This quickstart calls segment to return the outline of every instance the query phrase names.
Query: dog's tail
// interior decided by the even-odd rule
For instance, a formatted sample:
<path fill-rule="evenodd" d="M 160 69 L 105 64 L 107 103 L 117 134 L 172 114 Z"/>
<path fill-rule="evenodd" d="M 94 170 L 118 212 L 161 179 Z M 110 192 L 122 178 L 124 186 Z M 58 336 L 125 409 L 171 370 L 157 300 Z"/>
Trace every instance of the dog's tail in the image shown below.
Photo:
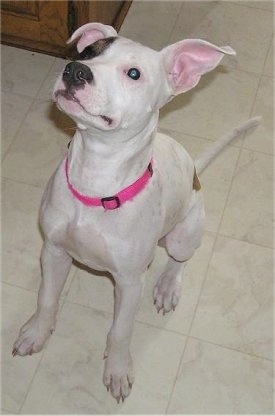
<path fill-rule="evenodd" d="M 228 133 L 223 136 L 215 142 L 201 155 L 195 160 L 195 166 L 198 174 L 200 174 L 213 159 L 232 141 L 241 134 L 251 128 L 256 126 L 260 124 L 262 117 L 258 116 L 245 121 L 241 124 Z"/>

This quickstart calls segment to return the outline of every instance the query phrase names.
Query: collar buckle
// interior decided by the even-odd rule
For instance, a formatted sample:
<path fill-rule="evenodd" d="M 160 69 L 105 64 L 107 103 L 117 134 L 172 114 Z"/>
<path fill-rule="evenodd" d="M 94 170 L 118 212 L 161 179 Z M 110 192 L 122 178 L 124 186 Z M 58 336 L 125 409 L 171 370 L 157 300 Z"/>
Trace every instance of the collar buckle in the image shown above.
<path fill-rule="evenodd" d="M 101 203 L 104 209 L 107 210 L 113 210 L 119 208 L 121 204 L 118 196 L 112 196 L 110 197 L 106 197 L 101 199 Z"/>
<path fill-rule="evenodd" d="M 151 177 L 153 176 L 153 171 L 152 162 L 150 162 L 147 169 L 148 169 L 149 172 Z"/>

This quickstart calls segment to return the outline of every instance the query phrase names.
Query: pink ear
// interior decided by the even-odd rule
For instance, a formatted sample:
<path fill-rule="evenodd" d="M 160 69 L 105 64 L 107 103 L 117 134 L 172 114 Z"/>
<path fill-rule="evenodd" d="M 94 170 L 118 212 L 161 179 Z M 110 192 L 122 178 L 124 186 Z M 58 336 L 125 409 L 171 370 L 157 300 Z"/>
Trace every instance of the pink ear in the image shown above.
<path fill-rule="evenodd" d="M 67 42 L 70 43 L 76 39 L 81 36 L 81 37 L 77 44 L 77 49 L 79 53 L 83 51 L 87 46 L 95 42 L 100 39 L 108 37 L 117 36 L 117 32 L 113 27 L 99 23 L 89 23 L 82 26 L 75 31 Z"/>
<path fill-rule="evenodd" d="M 176 43 L 162 50 L 162 54 L 164 55 L 165 65 L 168 77 L 168 80 L 173 90 L 174 94 L 185 92 L 196 86 L 202 75 L 214 69 L 219 63 L 225 54 L 234 55 L 237 53 L 229 46 L 222 47 L 218 47 L 206 41 L 197 39 L 188 39 Z"/>

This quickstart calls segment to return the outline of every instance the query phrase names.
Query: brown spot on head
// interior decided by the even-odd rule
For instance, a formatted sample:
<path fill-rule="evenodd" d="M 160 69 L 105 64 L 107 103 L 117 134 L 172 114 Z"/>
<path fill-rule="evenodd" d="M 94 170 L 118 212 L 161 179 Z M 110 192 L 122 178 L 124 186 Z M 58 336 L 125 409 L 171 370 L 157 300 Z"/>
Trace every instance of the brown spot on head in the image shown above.
<path fill-rule="evenodd" d="M 80 53 L 75 56 L 76 61 L 77 60 L 86 60 L 91 59 L 98 56 L 104 52 L 117 38 L 115 37 L 110 37 L 106 38 L 100 39 L 88 46 Z"/>
<path fill-rule="evenodd" d="M 194 169 L 193 182 L 193 189 L 197 191 L 199 191 L 201 189 L 201 185 L 198 177 L 196 171 L 195 167 Z"/>

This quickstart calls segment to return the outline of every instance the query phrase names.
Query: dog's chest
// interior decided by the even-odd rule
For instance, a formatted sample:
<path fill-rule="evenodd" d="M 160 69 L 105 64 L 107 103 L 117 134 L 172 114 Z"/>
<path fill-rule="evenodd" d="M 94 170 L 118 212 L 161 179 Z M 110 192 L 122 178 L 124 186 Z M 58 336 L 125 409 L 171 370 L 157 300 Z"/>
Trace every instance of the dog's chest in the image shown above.
<path fill-rule="evenodd" d="M 100 214 L 99 216 L 93 211 L 90 215 L 79 215 L 72 217 L 70 221 L 68 221 L 62 244 L 65 250 L 74 258 L 90 267 L 92 267 L 98 270 L 109 270 L 112 266 L 112 256 L 110 250 L 110 243 L 108 240 L 108 234 L 106 235 L 104 223 L 100 219 Z"/>

